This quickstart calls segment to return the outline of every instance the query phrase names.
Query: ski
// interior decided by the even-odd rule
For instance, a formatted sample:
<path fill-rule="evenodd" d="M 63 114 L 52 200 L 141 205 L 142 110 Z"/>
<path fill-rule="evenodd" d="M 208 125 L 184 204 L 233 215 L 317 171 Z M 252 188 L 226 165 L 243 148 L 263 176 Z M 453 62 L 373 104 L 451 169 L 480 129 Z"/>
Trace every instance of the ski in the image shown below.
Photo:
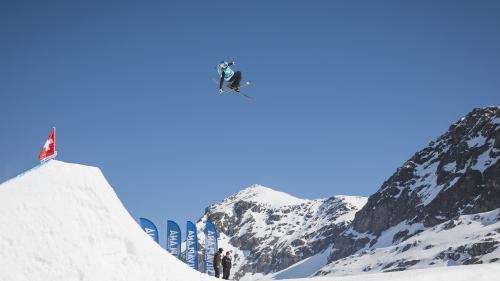
<path fill-rule="evenodd" d="M 250 85 L 251 83 L 251 81 L 247 81 L 247 82 L 240 84 L 239 88 L 241 89 L 242 88 Z M 236 90 L 232 89 L 227 85 L 223 85 L 223 88 L 227 88 L 223 91 L 228 92 L 234 91 Z"/>
<path fill-rule="evenodd" d="M 229 86 L 224 83 L 222 87 L 222 93 L 229 93 L 233 92 L 236 94 L 238 94 L 243 97 L 249 100 L 251 100 L 254 98 L 250 96 L 243 93 L 230 88 Z M 247 86 L 251 85 L 252 82 L 251 81 L 247 81 L 247 82 L 240 84 L 240 89 Z M 219 85 L 219 81 L 217 81 L 214 79 L 213 78 L 213 82 L 218 85 Z"/>
<path fill-rule="evenodd" d="M 247 95 L 241 92 L 233 91 L 236 93 L 249 100 L 253 100 L 253 97 Z"/>

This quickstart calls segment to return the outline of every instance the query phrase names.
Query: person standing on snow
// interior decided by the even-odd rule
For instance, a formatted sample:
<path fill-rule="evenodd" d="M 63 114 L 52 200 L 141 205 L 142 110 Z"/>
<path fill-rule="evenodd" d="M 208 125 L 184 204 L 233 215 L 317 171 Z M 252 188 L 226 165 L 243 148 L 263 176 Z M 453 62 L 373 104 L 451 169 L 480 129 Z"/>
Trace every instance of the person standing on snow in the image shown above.
<path fill-rule="evenodd" d="M 234 90 L 238 92 L 239 92 L 239 90 L 241 79 L 241 72 L 239 71 L 234 72 L 230 67 L 230 66 L 235 65 L 235 61 L 231 61 L 229 62 L 223 61 L 218 64 L 217 69 L 219 76 L 220 76 L 219 91 L 221 93 L 223 92 L 222 87 L 224 80 L 230 82 L 230 83 L 229 87 Z"/>
<path fill-rule="evenodd" d="M 223 274 L 223 278 L 221 279 L 229 280 L 230 271 L 232 264 L 230 255 L 230 251 L 228 251 L 222 260 Z"/>
<path fill-rule="evenodd" d="M 213 260 L 213 265 L 216 279 L 217 278 L 219 278 L 221 269 L 221 257 L 223 250 L 222 248 L 219 248 L 217 253 L 215 253 Z"/>

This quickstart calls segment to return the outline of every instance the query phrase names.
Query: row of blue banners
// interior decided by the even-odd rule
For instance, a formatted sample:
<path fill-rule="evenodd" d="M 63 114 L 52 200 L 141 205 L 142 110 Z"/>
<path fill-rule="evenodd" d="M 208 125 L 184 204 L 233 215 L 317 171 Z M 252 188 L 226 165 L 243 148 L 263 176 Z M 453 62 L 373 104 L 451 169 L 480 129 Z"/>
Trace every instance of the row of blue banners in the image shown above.
<path fill-rule="evenodd" d="M 186 250 L 184 259 L 181 258 L 181 231 L 179 225 L 173 221 L 169 220 L 167 222 L 167 237 L 166 250 L 171 254 L 182 260 L 191 267 L 196 270 L 198 270 L 198 242 L 196 225 L 190 221 L 187 222 L 186 237 Z M 203 251 L 203 272 L 204 272 L 214 277 L 215 273 L 213 267 L 213 258 L 218 248 L 217 234 L 217 230 L 215 226 L 211 221 L 207 221 L 205 229 L 205 243 Z M 145 218 L 140 218 L 140 224 L 142 229 L 154 240 L 159 244 L 159 236 L 157 228 L 153 222 Z"/>

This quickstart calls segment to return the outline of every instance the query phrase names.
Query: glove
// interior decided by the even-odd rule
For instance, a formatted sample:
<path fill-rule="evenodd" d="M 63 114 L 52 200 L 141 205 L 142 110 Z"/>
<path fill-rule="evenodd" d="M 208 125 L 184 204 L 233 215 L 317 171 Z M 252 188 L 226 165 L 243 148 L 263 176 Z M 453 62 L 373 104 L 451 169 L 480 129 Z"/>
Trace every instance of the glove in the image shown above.
<path fill-rule="evenodd" d="M 237 63 L 235 61 L 231 61 L 231 64 L 234 65 Z"/>
<path fill-rule="evenodd" d="M 221 89 L 219 89 L 219 93 L 222 94 L 223 92 L 223 90 Z"/>

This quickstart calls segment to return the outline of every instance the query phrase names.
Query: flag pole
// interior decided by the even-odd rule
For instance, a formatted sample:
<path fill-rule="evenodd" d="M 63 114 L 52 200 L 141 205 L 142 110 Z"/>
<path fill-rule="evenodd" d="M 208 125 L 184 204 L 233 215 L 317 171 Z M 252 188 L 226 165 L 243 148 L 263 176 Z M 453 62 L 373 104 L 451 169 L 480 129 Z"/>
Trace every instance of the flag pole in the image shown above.
<path fill-rule="evenodd" d="M 55 126 L 53 127 L 54 133 L 54 156 L 50 159 L 55 159 L 57 155 L 57 149 L 56 134 L 56 128 Z"/>

